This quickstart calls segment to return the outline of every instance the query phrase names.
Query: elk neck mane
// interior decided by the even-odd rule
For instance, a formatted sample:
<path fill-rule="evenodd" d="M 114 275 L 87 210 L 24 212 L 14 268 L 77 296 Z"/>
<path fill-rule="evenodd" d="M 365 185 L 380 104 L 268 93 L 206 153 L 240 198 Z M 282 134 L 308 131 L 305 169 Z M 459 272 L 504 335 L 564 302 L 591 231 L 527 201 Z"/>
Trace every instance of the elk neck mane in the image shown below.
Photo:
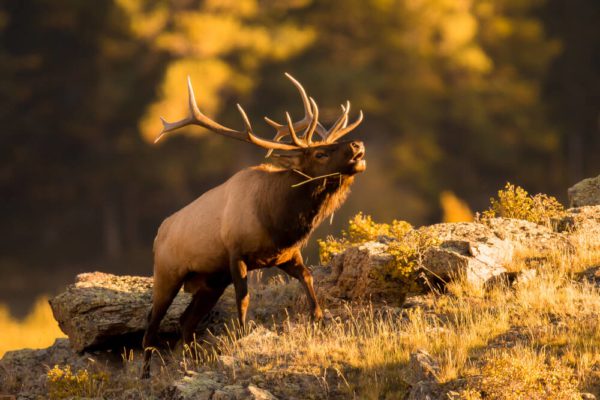
<path fill-rule="evenodd" d="M 307 179 L 292 170 L 279 168 L 266 164 L 253 168 L 265 174 L 262 186 L 257 199 L 259 219 L 271 237 L 275 246 L 280 249 L 286 248 L 296 245 L 304 245 L 310 234 L 325 218 L 333 213 L 345 200 L 350 191 L 350 187 L 354 180 L 353 176 L 344 175 L 325 178 L 306 183 L 296 187 L 292 186 Z"/>

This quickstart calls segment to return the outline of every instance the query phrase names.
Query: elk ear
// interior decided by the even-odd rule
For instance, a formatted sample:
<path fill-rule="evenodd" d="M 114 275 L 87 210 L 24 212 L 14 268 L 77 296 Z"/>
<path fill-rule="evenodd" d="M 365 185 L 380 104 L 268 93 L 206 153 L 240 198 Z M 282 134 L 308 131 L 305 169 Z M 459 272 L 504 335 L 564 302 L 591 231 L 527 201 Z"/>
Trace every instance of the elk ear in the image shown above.
<path fill-rule="evenodd" d="M 273 154 L 269 157 L 274 165 L 287 169 L 297 169 L 301 167 L 302 161 L 302 154 L 295 152 L 287 152 L 285 153 Z"/>

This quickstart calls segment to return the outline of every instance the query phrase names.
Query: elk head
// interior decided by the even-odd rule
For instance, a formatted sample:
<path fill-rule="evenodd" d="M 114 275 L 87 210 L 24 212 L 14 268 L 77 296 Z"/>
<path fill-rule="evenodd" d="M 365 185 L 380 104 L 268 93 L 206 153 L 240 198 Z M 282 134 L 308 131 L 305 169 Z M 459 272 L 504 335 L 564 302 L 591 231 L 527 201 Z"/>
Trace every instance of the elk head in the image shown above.
<path fill-rule="evenodd" d="M 180 121 L 170 123 L 161 118 L 163 125 L 163 130 L 154 142 L 158 142 L 166 133 L 188 125 L 199 125 L 213 132 L 235 139 L 251 143 L 268 150 L 267 157 L 271 157 L 273 163 L 282 168 L 294 170 L 309 178 L 338 174 L 350 176 L 366 170 L 365 147 L 361 141 L 337 141 L 354 129 L 362 122 L 363 117 L 362 110 L 354 123 L 348 124 L 350 108 L 350 101 L 341 106 L 342 114 L 328 131 L 318 122 L 319 112 L 318 107 L 313 98 L 308 97 L 302 85 L 287 72 L 286 75 L 297 88 L 303 101 L 305 116 L 300 120 L 293 122 L 290 114 L 286 111 L 286 124 L 281 124 L 265 117 L 266 122 L 278 131 L 273 140 L 264 139 L 255 135 L 250 122 L 243 108 L 238 104 L 237 106 L 245 125 L 244 132 L 228 128 L 206 117 L 198 108 L 191 82 L 188 75 L 189 115 Z M 315 132 L 321 140 L 317 141 L 313 140 Z M 281 141 L 289 135 L 289 142 Z M 301 135 L 296 132 L 302 130 Z"/>

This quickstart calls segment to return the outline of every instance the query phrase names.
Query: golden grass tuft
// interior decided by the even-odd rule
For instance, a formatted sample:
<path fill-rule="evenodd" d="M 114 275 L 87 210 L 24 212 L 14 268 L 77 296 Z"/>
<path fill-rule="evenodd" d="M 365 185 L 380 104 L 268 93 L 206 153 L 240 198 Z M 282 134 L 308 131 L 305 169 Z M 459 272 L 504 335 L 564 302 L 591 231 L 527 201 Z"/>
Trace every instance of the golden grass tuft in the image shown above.
<path fill-rule="evenodd" d="M 53 316 L 47 297 L 43 296 L 37 299 L 30 313 L 22 320 L 17 319 L 12 316 L 5 305 L 0 305 L 0 339 L 0 358 L 8 351 L 26 348 L 44 348 L 50 346 L 54 342 L 56 338 L 65 337 Z"/>

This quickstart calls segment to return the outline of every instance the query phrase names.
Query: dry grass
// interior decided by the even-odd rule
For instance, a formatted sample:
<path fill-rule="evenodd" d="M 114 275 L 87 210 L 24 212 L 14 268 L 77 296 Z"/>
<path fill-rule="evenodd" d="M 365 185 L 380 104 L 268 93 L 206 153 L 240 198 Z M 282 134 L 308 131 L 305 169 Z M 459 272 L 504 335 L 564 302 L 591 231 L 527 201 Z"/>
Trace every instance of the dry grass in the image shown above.
<path fill-rule="evenodd" d="M 65 337 L 54 318 L 46 297 L 40 297 L 36 301 L 30 313 L 22 320 L 12 317 L 8 309 L 5 305 L 0 305 L 0 339 L 0 358 L 7 351 L 25 348 L 44 348 L 49 346 L 54 342 L 56 338 Z"/>
<path fill-rule="evenodd" d="M 342 398 L 387 399 L 402 398 L 408 387 L 412 372 L 409 363 L 410 354 L 420 348 L 428 351 L 440 365 L 436 375 L 441 388 L 449 393 L 449 398 L 476 399 L 581 399 L 579 392 L 590 392 L 600 396 L 600 291 L 597 283 L 583 280 L 581 274 L 591 267 L 600 267 L 600 239 L 582 235 L 574 238 L 577 250 L 574 254 L 556 252 L 536 261 L 536 277 L 514 285 L 500 284 L 490 288 L 473 287 L 460 280 L 449 284 L 445 293 L 433 293 L 422 297 L 417 307 L 409 309 L 348 305 L 334 313 L 335 317 L 322 324 L 313 324 L 302 316 L 292 316 L 282 323 L 255 325 L 247 336 L 233 329 L 211 341 L 213 346 L 199 345 L 200 352 L 190 351 L 163 353 L 164 367 L 153 376 L 154 393 L 190 370 L 209 369 L 227 374 L 232 383 L 258 376 L 266 386 L 285 394 L 287 384 L 293 391 L 293 383 L 302 377 L 308 384 L 301 389 L 305 398 Z M 111 377 L 111 387 L 149 393 L 138 384 L 139 359 L 130 354 L 124 356 L 126 363 L 125 374 Z M 22 323 L 1 324 L 10 328 L 9 337 L 27 337 L 25 328 L 44 327 L 49 344 L 58 332 L 47 328 L 52 325 L 31 322 L 42 320 L 36 311 Z M 525 261 L 533 255 L 524 252 L 510 269 L 516 271 L 533 267 Z M 224 365 L 217 360 L 219 356 L 233 357 L 235 367 Z M 18 342 L 2 341 L 6 348 L 23 346 Z M 289 291 L 290 283 L 274 282 L 265 291 L 284 284 Z M 44 308 L 40 302 L 35 310 Z"/>
<path fill-rule="evenodd" d="M 378 310 L 371 307 L 356 307 L 347 311 L 348 318 L 337 318 L 319 327 L 302 320 L 287 322 L 282 329 L 273 326 L 269 331 L 264 328 L 240 340 L 222 340 L 220 351 L 237 359 L 248 368 L 265 374 L 282 371 L 312 374 L 316 377 L 325 375 L 328 370 L 337 371 L 340 378 L 337 383 L 359 398 L 392 398 L 406 388 L 405 380 L 410 374 L 408 363 L 410 354 L 418 349 L 426 349 L 441 366 L 437 378 L 442 385 L 481 394 L 485 392 L 488 398 L 508 399 L 527 398 L 578 398 L 578 390 L 600 394 L 600 291 L 595 283 L 583 281 L 579 278 L 581 272 L 592 266 L 600 266 L 600 243 L 589 237 L 582 236 L 574 239 L 579 242 L 576 254 L 550 253 L 536 267 L 537 277 L 510 287 L 504 284 L 485 290 L 460 281 L 450 284 L 447 293 L 427 295 L 423 300 L 423 306 L 410 310 Z M 514 392 L 502 389 L 517 374 L 524 374 Z M 526 265 L 522 261 L 516 261 L 515 270 Z M 331 383 L 322 387 L 324 392 L 332 389 Z"/>

